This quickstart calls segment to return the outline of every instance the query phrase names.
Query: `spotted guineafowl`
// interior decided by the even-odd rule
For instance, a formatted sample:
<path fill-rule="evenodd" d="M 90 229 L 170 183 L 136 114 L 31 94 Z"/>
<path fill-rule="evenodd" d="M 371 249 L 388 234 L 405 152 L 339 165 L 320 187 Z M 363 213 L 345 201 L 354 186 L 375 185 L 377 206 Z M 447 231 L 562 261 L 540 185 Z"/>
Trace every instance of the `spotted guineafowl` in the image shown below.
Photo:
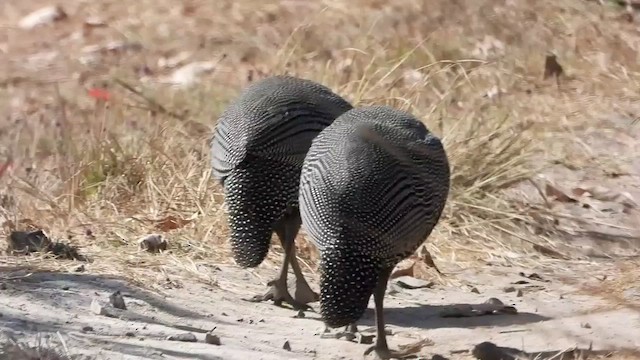
<path fill-rule="evenodd" d="M 309 80 L 288 76 L 274 76 L 256 82 L 244 89 L 237 99 L 226 109 L 217 123 L 211 145 L 213 176 L 223 185 L 229 221 L 231 246 L 236 263 L 242 267 L 255 267 L 262 263 L 268 252 L 272 233 L 276 232 L 283 246 L 285 253 L 279 277 L 269 282 L 270 290 L 263 295 L 255 295 L 250 301 L 273 300 L 277 306 L 286 301 L 296 308 L 308 308 L 305 304 L 318 300 L 318 295 L 312 291 L 303 276 L 296 258 L 294 240 L 300 228 L 301 223 L 298 205 L 299 180 L 302 163 L 314 137 L 343 113 L 353 107 L 348 102 L 324 86 Z M 290 263 L 296 276 L 296 291 L 293 298 L 287 289 L 287 275 Z"/>
<path fill-rule="evenodd" d="M 392 269 L 398 262 L 414 253 L 430 234 L 440 218 L 449 192 L 450 174 L 449 163 L 441 141 L 420 122 L 408 113 L 385 106 L 373 106 L 353 109 L 343 114 L 315 138 L 305 160 L 301 173 L 299 206 L 303 225 L 313 243 L 320 251 L 320 307 L 323 320 L 328 327 L 346 326 L 353 329 L 357 320 L 363 315 L 372 293 L 374 297 L 377 332 L 376 344 L 364 353 L 375 351 L 379 358 L 388 359 L 403 355 L 389 350 L 384 330 L 383 299 Z"/>

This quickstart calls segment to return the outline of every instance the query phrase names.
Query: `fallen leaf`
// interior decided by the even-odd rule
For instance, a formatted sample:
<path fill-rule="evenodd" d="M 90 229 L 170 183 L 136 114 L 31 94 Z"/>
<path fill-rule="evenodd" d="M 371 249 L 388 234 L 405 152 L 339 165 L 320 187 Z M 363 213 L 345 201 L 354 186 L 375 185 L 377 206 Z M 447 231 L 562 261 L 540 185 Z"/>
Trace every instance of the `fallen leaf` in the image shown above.
<path fill-rule="evenodd" d="M 435 269 L 438 273 L 438 274 L 442 274 L 435 264 L 432 257 L 430 253 L 424 245 L 420 250 L 419 249 L 418 255 L 422 262 L 430 267 Z"/>
<path fill-rule="evenodd" d="M 158 60 L 158 67 L 163 68 L 174 68 L 180 65 L 192 56 L 192 53 L 188 51 L 183 51 L 171 57 L 163 57 Z"/>
<path fill-rule="evenodd" d="M 564 70 L 557 60 L 557 56 L 554 54 L 547 54 L 545 60 L 543 79 L 547 79 L 550 77 L 555 77 L 558 82 L 560 76 L 564 74 Z"/>
<path fill-rule="evenodd" d="M 174 71 L 170 77 L 160 80 L 160 82 L 169 84 L 180 87 L 188 87 L 198 82 L 199 78 L 206 73 L 213 71 L 217 63 L 212 61 L 203 61 L 199 62 L 194 62 L 183 66 Z"/>
<path fill-rule="evenodd" d="M 626 192 L 621 192 L 609 189 L 605 187 L 596 185 L 597 186 L 590 186 L 578 187 L 572 190 L 572 193 L 577 196 L 586 196 L 601 201 L 616 202 L 621 204 L 628 208 L 637 208 L 638 204 L 630 193 Z"/>
<path fill-rule="evenodd" d="M 405 354 L 410 355 L 408 354 L 413 354 L 419 352 L 423 347 L 436 345 L 435 344 L 431 339 L 425 338 L 416 342 L 407 344 L 399 345 L 398 348 Z"/>
<path fill-rule="evenodd" d="M 564 259 L 566 259 L 566 257 L 560 253 L 547 247 L 541 245 L 535 244 L 533 244 L 533 248 L 537 251 L 544 255 L 555 258 Z"/>
<path fill-rule="evenodd" d="M 184 227 L 186 225 L 193 221 L 190 219 L 185 219 L 172 215 L 170 215 L 161 219 L 155 220 L 155 228 L 161 231 L 166 232 Z"/>
<path fill-rule="evenodd" d="M 38 26 L 47 24 L 66 19 L 67 15 L 63 9 L 60 6 L 54 5 L 42 8 L 31 13 L 21 19 L 18 24 L 19 27 L 25 29 L 32 29 Z"/>
<path fill-rule="evenodd" d="M 545 195 L 549 197 L 551 197 L 555 200 L 561 202 L 569 202 L 573 203 L 578 202 L 575 198 L 571 197 L 561 190 L 555 186 L 548 182 L 547 182 L 545 186 Z"/>
<path fill-rule="evenodd" d="M 401 287 L 405 289 L 414 289 L 429 288 L 436 284 L 434 283 L 415 278 L 411 276 L 402 276 L 397 278 L 396 283 Z"/>
<path fill-rule="evenodd" d="M 0 166 L 0 177 L 1 177 L 11 168 L 12 164 L 13 164 L 11 160 L 8 160 L 8 161 L 1 165 Z"/>
<path fill-rule="evenodd" d="M 390 275 L 390 279 L 392 279 L 404 276 L 408 276 L 413 277 L 414 275 L 414 270 L 415 262 L 412 262 L 410 266 L 405 268 L 401 268 L 396 270 Z"/>
<path fill-rule="evenodd" d="M 109 101 L 111 97 L 111 93 L 108 91 L 104 89 L 96 88 L 92 88 L 88 90 L 88 95 L 93 98 L 99 101 Z"/>

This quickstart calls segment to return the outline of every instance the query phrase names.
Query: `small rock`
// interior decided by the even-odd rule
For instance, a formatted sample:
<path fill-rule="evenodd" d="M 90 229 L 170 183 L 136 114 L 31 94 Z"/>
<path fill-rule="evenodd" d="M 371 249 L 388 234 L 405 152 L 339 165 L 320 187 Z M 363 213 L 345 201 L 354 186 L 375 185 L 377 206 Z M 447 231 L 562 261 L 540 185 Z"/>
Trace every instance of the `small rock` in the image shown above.
<path fill-rule="evenodd" d="M 194 62 L 183 66 L 174 71 L 171 76 L 165 79 L 161 80 L 161 82 L 184 88 L 188 87 L 198 82 L 199 78 L 206 73 L 213 71 L 215 68 L 217 62 L 209 61 L 202 61 L 200 62 Z"/>
<path fill-rule="evenodd" d="M 127 337 L 135 337 L 135 333 L 133 332 L 126 332 L 125 335 Z"/>
<path fill-rule="evenodd" d="M 171 341 L 192 342 L 197 342 L 197 339 L 195 335 L 191 333 L 183 333 L 181 334 L 171 335 L 167 337 L 167 340 Z"/>
<path fill-rule="evenodd" d="M 431 287 L 436 284 L 432 283 L 434 282 L 429 282 L 412 277 L 408 276 L 403 276 L 396 278 L 395 282 L 401 287 L 407 289 L 414 289 L 427 288 Z"/>
<path fill-rule="evenodd" d="M 518 297 L 523 297 L 523 291 L 520 289 L 518 289 L 516 295 Z"/>
<path fill-rule="evenodd" d="M 67 285 L 63 285 L 61 289 L 65 291 L 69 290 L 71 288 Z"/>
<path fill-rule="evenodd" d="M 209 333 L 208 332 L 205 336 L 205 341 L 206 343 L 215 345 L 220 346 L 221 344 L 221 342 L 219 336 Z"/>
<path fill-rule="evenodd" d="M 490 298 L 486 301 L 485 302 L 486 304 L 497 305 L 504 305 L 504 303 L 500 300 L 496 298 Z"/>
<path fill-rule="evenodd" d="M 59 6 L 53 5 L 55 6 L 48 6 L 35 11 L 24 17 L 19 21 L 18 25 L 20 28 L 29 30 L 41 25 L 43 25 L 66 19 L 67 15 L 63 9 Z"/>
<path fill-rule="evenodd" d="M 7 285 L 4 283 L 0 283 L 0 290 L 7 290 Z"/>
<path fill-rule="evenodd" d="M 8 241 L 7 252 L 14 254 L 28 254 L 33 252 L 45 250 L 52 242 L 42 230 L 36 230 L 31 232 L 19 231 L 14 231 L 10 233 Z"/>
<path fill-rule="evenodd" d="M 436 354 L 432 356 L 431 360 L 449 360 L 449 359 L 441 355 L 437 354 Z"/>
<path fill-rule="evenodd" d="M 493 343 L 489 342 L 484 342 L 477 345 L 473 347 L 472 353 L 474 357 L 479 360 L 516 360 L 513 356 L 505 352 L 504 350 Z"/>
<path fill-rule="evenodd" d="M 114 308 L 125 310 L 127 309 L 125 304 L 124 299 L 119 290 L 109 296 L 109 300 L 111 304 Z"/>
<path fill-rule="evenodd" d="M 588 323 L 583 323 L 585 324 L 581 324 L 581 327 L 588 329 L 591 329 L 592 328 L 590 324 Z"/>
<path fill-rule="evenodd" d="M 286 343 L 284 343 L 282 348 L 287 351 L 291 351 L 292 350 L 290 344 L 288 340 L 286 341 L 284 342 Z"/>
<path fill-rule="evenodd" d="M 83 328 L 82 326 L 82 331 L 85 332 L 93 332 L 94 330 L 94 328 L 90 326 L 84 326 Z"/>
<path fill-rule="evenodd" d="M 305 316 L 306 316 L 304 311 L 303 310 L 299 310 L 297 314 L 293 317 L 296 318 L 305 318 Z"/>
<path fill-rule="evenodd" d="M 167 248 L 167 241 L 159 234 L 150 234 L 138 240 L 140 250 L 145 250 L 152 253 L 157 253 L 161 251 L 165 251 Z"/>
<path fill-rule="evenodd" d="M 473 293 L 480 294 L 480 292 L 476 287 L 472 287 L 470 291 Z"/>
<path fill-rule="evenodd" d="M 511 286 L 507 287 L 506 287 L 502 290 L 506 293 L 509 293 L 517 291 L 516 290 L 516 288 Z"/>
<path fill-rule="evenodd" d="M 357 339 L 355 339 L 358 344 L 373 344 L 375 336 L 376 335 L 366 335 L 359 333 L 357 333 L 356 338 Z"/>
<path fill-rule="evenodd" d="M 107 309 L 105 306 L 101 305 L 99 301 L 94 299 L 91 304 L 90 307 L 91 312 L 92 312 L 97 315 L 111 316 L 111 314 Z"/>
<path fill-rule="evenodd" d="M 86 269 L 85 270 L 85 266 L 86 265 L 82 264 L 73 269 L 74 272 L 84 272 Z"/>

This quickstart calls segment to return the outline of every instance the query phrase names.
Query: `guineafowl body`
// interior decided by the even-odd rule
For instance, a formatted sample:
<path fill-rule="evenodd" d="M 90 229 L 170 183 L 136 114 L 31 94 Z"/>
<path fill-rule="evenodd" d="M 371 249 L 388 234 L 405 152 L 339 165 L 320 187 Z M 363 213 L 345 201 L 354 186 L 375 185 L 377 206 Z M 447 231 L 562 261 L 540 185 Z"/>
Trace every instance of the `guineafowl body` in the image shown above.
<path fill-rule="evenodd" d="M 295 255 L 289 259 L 289 246 L 295 250 L 293 243 L 300 226 L 298 203 L 299 179 L 302 163 L 314 137 L 340 115 L 353 107 L 349 103 L 326 87 L 313 81 L 289 76 L 273 76 L 254 83 L 243 90 L 239 96 L 222 114 L 216 126 L 211 146 L 213 175 L 224 187 L 230 230 L 230 241 L 235 262 L 242 267 L 256 267 L 263 261 L 268 252 L 271 236 L 274 231 L 279 235 L 285 249 L 284 276 L 286 280 L 287 260 L 295 262 Z M 297 263 L 291 263 L 298 278 Z"/>
<path fill-rule="evenodd" d="M 380 355 L 388 350 L 384 333 L 384 322 L 382 318 L 382 300 L 391 271 L 398 262 L 414 253 L 429 235 L 441 216 L 449 192 L 450 174 L 449 163 L 441 141 L 411 114 L 385 106 L 373 106 L 353 109 L 343 114 L 315 138 L 304 162 L 300 182 L 300 210 L 303 224 L 312 242 L 320 251 L 321 292 L 320 297 L 322 318 L 329 327 L 352 325 L 362 316 L 373 293 L 376 304 L 376 318 L 378 325 L 378 342 L 375 349 Z"/>

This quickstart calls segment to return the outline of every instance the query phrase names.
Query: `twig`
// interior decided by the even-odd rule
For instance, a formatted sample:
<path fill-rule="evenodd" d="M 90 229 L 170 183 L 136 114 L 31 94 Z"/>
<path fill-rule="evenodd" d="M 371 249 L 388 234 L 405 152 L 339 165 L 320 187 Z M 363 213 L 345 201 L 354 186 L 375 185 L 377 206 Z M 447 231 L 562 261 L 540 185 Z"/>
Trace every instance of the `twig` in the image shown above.
<path fill-rule="evenodd" d="M 526 179 L 534 186 L 540 195 L 543 199 L 547 208 L 551 209 L 551 205 L 548 199 L 542 190 L 534 180 L 530 178 Z"/>
<path fill-rule="evenodd" d="M 140 97 L 150 105 L 150 110 L 159 112 L 170 116 L 178 120 L 184 120 L 183 116 L 180 115 L 166 108 L 160 104 L 152 98 L 144 94 L 139 90 L 135 89 L 132 85 L 119 78 L 115 78 L 114 81 L 125 89 Z"/>

